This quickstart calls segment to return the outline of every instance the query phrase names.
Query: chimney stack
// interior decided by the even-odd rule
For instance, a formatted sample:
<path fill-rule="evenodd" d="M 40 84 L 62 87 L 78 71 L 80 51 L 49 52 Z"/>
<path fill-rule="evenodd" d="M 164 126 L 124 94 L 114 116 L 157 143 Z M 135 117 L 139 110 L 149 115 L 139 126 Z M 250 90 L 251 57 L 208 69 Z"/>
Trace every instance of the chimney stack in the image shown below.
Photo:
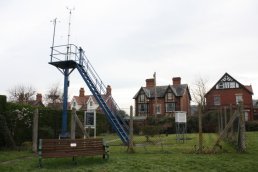
<path fill-rule="evenodd" d="M 42 94 L 39 94 L 39 92 L 36 96 L 36 101 L 41 102 L 42 102 Z"/>
<path fill-rule="evenodd" d="M 111 93 L 112 90 L 110 85 L 107 85 L 106 92 L 107 97 L 108 96 L 112 94 Z"/>
<path fill-rule="evenodd" d="M 79 96 L 80 97 L 84 97 L 85 95 L 85 91 L 83 87 L 81 89 L 80 87 Z"/>
<path fill-rule="evenodd" d="M 147 88 L 154 87 L 155 86 L 155 82 L 154 78 L 150 78 L 152 79 L 146 79 L 146 86 Z"/>
<path fill-rule="evenodd" d="M 173 80 L 173 84 L 174 86 L 181 85 L 181 77 L 173 77 L 172 80 Z"/>

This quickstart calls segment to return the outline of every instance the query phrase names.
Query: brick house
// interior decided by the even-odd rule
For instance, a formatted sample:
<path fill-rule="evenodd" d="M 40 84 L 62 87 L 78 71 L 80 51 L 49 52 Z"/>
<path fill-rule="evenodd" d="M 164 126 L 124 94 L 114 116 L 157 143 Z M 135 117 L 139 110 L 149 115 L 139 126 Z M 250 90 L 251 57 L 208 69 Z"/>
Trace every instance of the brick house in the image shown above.
<path fill-rule="evenodd" d="M 251 85 L 246 86 L 242 84 L 235 79 L 227 73 L 225 73 L 211 89 L 207 92 L 205 96 L 206 100 L 206 106 L 207 110 L 213 110 L 218 109 L 224 107 L 229 107 L 229 106 L 233 107 L 233 110 L 236 109 L 236 105 L 241 101 L 243 102 L 245 113 L 245 120 L 253 120 L 253 104 L 252 97 L 253 93 Z"/>
<path fill-rule="evenodd" d="M 186 114 L 190 114 L 190 104 L 191 98 L 188 86 L 187 84 L 181 84 L 181 78 L 179 77 L 175 77 L 171 80 L 173 80 L 173 85 L 159 86 L 155 86 L 155 82 L 154 78 L 148 79 L 146 79 L 146 85 L 145 87 L 141 87 L 134 97 L 135 101 L 135 116 L 150 116 L 154 115 L 161 116 L 173 116 L 175 111 L 184 111 L 188 113 Z M 155 110 L 155 104 L 156 106 L 156 113 Z M 156 92 L 156 97 L 155 95 Z"/>
<path fill-rule="evenodd" d="M 100 111 L 100 109 L 99 105 L 97 101 L 93 95 L 86 95 L 85 92 L 84 88 L 80 88 L 79 92 L 79 96 L 73 96 L 72 100 L 71 101 L 71 109 L 74 108 L 77 110 L 81 110 L 86 111 L 95 110 Z M 106 93 L 102 95 L 102 96 L 109 107 L 110 107 L 114 106 L 112 100 L 112 96 L 111 92 L 112 90 L 110 85 L 108 85 L 106 89 Z"/>

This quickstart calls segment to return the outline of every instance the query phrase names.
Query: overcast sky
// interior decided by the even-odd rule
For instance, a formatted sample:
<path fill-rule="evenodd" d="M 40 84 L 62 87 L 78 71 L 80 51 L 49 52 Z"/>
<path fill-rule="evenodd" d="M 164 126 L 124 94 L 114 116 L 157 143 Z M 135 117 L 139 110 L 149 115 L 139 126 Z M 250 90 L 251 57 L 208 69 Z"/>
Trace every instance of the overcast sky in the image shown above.
<path fill-rule="evenodd" d="M 153 72 L 157 72 L 157 85 L 165 85 L 172 84 L 172 77 L 180 76 L 183 82 L 191 87 L 197 78 L 201 77 L 207 79 L 209 88 L 215 84 L 226 71 L 243 85 L 252 85 L 254 93 L 253 99 L 258 97 L 258 0 L 252 0 L 127 0 L 22 0 L 0 0 L 0 19 L 1 23 L 0 32 L 0 81 L 0 94 L 8 94 L 8 90 L 18 85 L 24 85 L 33 86 L 37 92 L 44 94 L 55 84 L 59 84 L 61 89 L 63 85 L 63 76 L 56 68 L 48 64 L 50 57 L 50 48 L 52 41 L 53 25 L 50 21 L 54 18 L 58 19 L 56 34 L 56 45 L 67 43 L 68 21 L 68 11 L 65 7 L 76 8 L 72 13 L 71 36 L 70 42 L 83 48 L 95 69 L 106 85 L 111 85 L 114 98 L 121 108 L 125 109 L 134 104 L 133 97 L 141 86 L 145 86 L 145 79 L 153 77 Z M 79 94 L 79 88 L 86 86 L 78 72 L 74 71 L 70 78 L 69 97 Z"/>

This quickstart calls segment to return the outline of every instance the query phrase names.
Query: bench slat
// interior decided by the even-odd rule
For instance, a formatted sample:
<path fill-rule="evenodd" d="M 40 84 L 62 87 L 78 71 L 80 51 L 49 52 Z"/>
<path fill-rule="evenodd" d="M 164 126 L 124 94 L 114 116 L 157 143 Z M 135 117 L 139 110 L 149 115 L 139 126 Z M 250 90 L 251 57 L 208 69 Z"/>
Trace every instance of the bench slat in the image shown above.
<path fill-rule="evenodd" d="M 107 152 L 106 148 L 103 144 L 103 139 L 99 138 L 93 138 L 89 139 L 64 139 L 60 140 L 56 139 L 46 139 L 40 140 L 41 145 L 40 146 L 39 151 L 39 156 L 43 158 L 52 158 L 65 157 L 86 156 L 102 155 L 102 156 L 107 154 Z M 71 147 L 71 143 L 76 143 L 76 147 Z"/>

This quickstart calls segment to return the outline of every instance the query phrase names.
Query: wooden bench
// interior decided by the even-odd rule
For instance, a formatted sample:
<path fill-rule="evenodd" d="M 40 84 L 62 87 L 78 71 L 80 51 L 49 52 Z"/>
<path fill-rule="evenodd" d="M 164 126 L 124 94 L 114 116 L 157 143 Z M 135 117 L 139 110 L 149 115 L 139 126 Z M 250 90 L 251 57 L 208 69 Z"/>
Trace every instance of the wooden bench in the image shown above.
<path fill-rule="evenodd" d="M 83 156 L 89 156 L 102 155 L 103 159 L 108 159 L 109 157 L 108 147 L 103 141 L 103 139 L 99 138 L 90 138 L 86 139 L 40 139 L 39 142 L 39 149 L 38 153 L 39 159 L 39 167 L 42 167 L 42 159 L 47 158 L 58 158 L 69 157 L 73 157 L 73 161 L 76 162 L 74 157 Z"/>

